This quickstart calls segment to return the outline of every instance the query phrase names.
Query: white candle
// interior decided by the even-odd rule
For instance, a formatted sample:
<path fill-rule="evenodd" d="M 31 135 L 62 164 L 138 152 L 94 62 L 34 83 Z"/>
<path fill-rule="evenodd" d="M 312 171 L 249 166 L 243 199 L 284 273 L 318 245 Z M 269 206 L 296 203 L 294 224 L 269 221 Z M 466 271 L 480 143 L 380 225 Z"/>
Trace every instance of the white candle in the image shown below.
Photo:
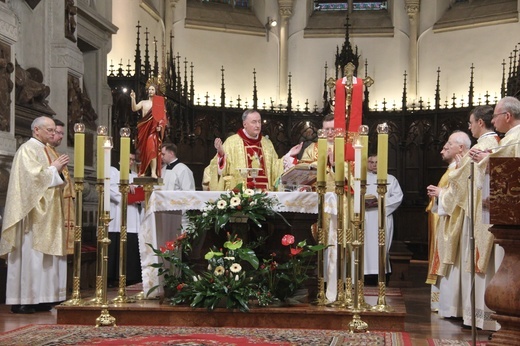
<path fill-rule="evenodd" d="M 361 207 L 361 197 L 360 193 L 361 187 L 360 183 L 361 175 L 361 163 L 362 155 L 361 151 L 362 147 L 358 136 L 355 141 L 354 148 L 354 155 L 355 153 L 354 160 L 355 164 L 354 175 L 354 213 L 360 213 Z"/>
<path fill-rule="evenodd" d="M 103 144 L 104 152 L 104 211 L 109 213 L 110 209 L 110 164 L 111 160 L 112 138 L 107 136 Z"/>

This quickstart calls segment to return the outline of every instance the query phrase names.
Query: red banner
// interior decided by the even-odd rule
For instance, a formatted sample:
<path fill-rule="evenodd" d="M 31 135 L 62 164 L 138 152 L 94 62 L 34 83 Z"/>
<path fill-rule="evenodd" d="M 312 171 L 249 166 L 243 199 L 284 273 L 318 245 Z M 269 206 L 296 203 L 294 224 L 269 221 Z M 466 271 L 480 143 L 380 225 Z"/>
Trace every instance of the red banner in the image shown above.
<path fill-rule="evenodd" d="M 353 84 L 349 124 L 348 129 L 346 129 L 346 91 L 345 86 L 343 83 L 343 79 L 338 79 L 336 82 L 335 103 L 334 114 L 334 124 L 335 128 L 341 128 L 346 130 L 347 136 L 345 143 L 345 161 L 354 161 L 354 150 L 352 144 L 353 135 L 357 133 L 362 122 L 363 90 L 363 80 L 359 78 L 356 78 L 356 84 Z"/>

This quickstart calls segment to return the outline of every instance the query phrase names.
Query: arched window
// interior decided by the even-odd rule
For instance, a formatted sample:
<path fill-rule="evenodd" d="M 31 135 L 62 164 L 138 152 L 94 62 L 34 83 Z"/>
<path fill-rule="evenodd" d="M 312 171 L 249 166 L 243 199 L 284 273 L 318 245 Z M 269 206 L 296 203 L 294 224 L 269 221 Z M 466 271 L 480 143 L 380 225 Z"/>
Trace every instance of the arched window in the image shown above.
<path fill-rule="evenodd" d="M 352 0 L 348 1 L 340 0 L 314 0 L 314 11 L 345 11 L 350 9 L 351 7 L 353 11 L 366 10 L 384 10 L 388 9 L 388 1 L 359 0 Z"/>
<path fill-rule="evenodd" d="M 201 2 L 205 2 L 220 3 L 227 4 L 237 8 L 249 8 L 251 4 L 251 0 L 201 0 Z"/>

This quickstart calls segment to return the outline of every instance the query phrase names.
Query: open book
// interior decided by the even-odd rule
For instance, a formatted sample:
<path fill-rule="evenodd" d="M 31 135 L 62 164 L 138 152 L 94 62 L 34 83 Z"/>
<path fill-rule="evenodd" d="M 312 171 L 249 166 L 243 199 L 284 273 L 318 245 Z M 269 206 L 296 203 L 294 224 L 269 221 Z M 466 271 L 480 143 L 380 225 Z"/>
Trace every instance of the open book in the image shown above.
<path fill-rule="evenodd" d="M 308 185 L 308 186 L 312 185 L 316 182 L 317 178 L 317 168 L 316 163 L 299 163 L 283 173 L 281 177 L 281 181 L 283 185 Z"/>

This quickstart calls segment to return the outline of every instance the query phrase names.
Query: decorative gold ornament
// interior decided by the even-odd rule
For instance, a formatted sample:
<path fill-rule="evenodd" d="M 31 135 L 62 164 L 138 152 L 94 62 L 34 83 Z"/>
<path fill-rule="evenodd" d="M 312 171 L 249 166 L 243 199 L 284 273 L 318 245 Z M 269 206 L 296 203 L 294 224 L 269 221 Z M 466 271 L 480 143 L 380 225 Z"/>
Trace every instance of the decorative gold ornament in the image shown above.
<path fill-rule="evenodd" d="M 147 80 L 146 85 L 146 91 L 151 85 L 155 86 L 156 90 L 156 92 L 160 92 L 163 96 L 165 94 L 166 88 L 164 81 L 160 75 L 157 77 L 152 77 Z"/>

